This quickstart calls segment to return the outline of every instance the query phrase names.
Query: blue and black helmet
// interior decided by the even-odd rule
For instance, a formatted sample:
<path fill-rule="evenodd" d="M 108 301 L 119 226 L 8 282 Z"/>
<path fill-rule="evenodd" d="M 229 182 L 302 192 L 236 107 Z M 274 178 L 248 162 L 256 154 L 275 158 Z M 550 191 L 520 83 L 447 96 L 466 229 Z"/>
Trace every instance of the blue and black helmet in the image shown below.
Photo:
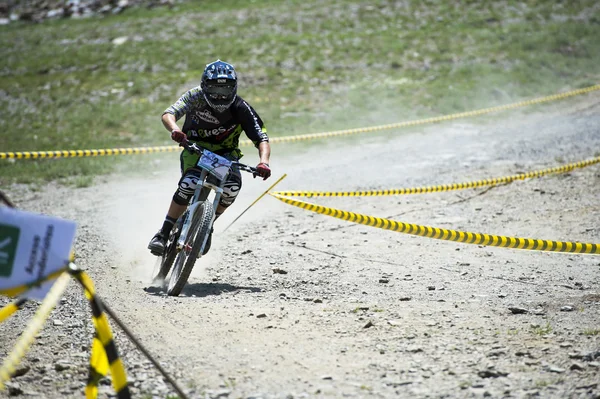
<path fill-rule="evenodd" d="M 237 77 L 234 68 L 231 64 L 218 60 L 211 63 L 207 64 L 202 76 L 201 87 L 204 97 L 207 102 L 212 108 L 218 112 L 222 112 L 229 108 L 236 98 L 237 92 Z"/>

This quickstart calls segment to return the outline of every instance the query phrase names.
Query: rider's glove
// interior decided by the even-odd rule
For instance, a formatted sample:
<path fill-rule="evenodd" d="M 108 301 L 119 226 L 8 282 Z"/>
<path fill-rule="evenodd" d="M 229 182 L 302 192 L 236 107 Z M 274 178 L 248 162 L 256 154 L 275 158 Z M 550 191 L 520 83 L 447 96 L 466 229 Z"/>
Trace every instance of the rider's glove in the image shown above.
<path fill-rule="evenodd" d="M 259 163 L 256 167 L 256 172 L 254 176 L 254 177 L 259 176 L 263 178 L 263 180 L 266 180 L 271 175 L 271 171 L 268 163 Z"/>
<path fill-rule="evenodd" d="M 183 143 L 183 142 L 187 141 L 187 135 L 183 132 L 181 130 L 175 129 L 171 132 L 171 139 L 179 143 Z"/>

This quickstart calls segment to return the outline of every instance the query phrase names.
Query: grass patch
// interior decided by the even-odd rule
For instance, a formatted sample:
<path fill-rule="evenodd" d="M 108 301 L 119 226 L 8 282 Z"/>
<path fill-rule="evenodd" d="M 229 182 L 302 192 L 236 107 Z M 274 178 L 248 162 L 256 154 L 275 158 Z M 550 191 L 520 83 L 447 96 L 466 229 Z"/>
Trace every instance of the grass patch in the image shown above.
<path fill-rule="evenodd" d="M 593 336 L 600 335 L 600 328 L 589 328 L 591 329 L 587 329 L 583 330 L 583 334 L 587 336 Z"/>
<path fill-rule="evenodd" d="M 325 3 L 314 0 L 257 0 L 251 2 L 229 0 L 217 2 L 187 2 L 170 9 L 130 9 L 120 15 L 76 20 L 59 20 L 36 24 L 16 23 L 0 27 L 0 63 L 1 151 L 82 149 L 171 144 L 159 116 L 184 90 L 198 84 L 204 65 L 218 57 L 233 63 L 240 74 L 240 92 L 262 115 L 272 136 L 306 133 L 369 126 L 493 106 L 595 84 L 600 80 L 599 22 L 592 0 L 573 2 L 518 2 L 512 1 L 451 3 L 442 1 L 392 3 L 384 1 L 333 0 Z M 0 184 L 57 179 L 75 175 L 86 176 L 114 171 L 117 156 L 108 161 L 79 159 L 73 160 L 0 162 Z M 114 44 L 116 38 L 127 38 L 124 44 Z"/>
<path fill-rule="evenodd" d="M 540 326 L 532 328 L 532 332 L 537 335 L 543 336 L 549 334 L 554 330 L 548 321 L 545 326 Z"/>

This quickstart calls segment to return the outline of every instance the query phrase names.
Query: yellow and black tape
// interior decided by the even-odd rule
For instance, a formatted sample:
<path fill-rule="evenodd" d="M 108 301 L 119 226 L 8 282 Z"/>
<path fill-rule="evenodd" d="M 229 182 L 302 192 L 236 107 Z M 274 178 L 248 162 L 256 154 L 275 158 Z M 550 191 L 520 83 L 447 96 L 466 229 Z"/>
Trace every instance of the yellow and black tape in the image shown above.
<path fill-rule="evenodd" d="M 99 380 L 106 375 L 109 369 L 112 375 L 112 383 L 118 399 L 127 399 L 131 397 L 127 384 L 127 380 L 125 370 L 122 362 L 119 356 L 106 315 L 104 312 L 102 303 L 95 293 L 95 289 L 93 283 L 87 274 L 79 269 L 69 271 L 73 276 L 82 286 L 92 309 L 92 317 L 96 332 L 92 344 L 92 353 L 90 357 L 90 367 L 88 380 L 85 391 L 87 399 L 93 399 L 97 397 L 98 390 L 97 387 Z"/>
<path fill-rule="evenodd" d="M 393 129 L 428 124 L 441 122 L 480 115 L 559 100 L 600 90 L 600 84 L 571 91 L 505 105 L 458 113 L 423 119 L 375 126 L 317 133 L 270 138 L 270 143 L 285 143 L 335 137 L 355 134 Z M 42 151 L 20 152 L 0 152 L 0 159 L 30 159 L 53 158 L 88 157 L 115 155 L 146 154 L 151 153 L 180 151 L 181 147 L 177 145 L 164 146 L 84 150 Z M 254 144 L 249 140 L 240 140 L 240 146 L 251 146 Z"/>
<path fill-rule="evenodd" d="M 513 237 L 458 231 L 434 227 L 411 224 L 339 210 L 309 203 L 275 194 L 270 194 L 276 198 L 288 204 L 321 214 L 352 222 L 392 231 L 431 238 L 470 244 L 529 250 L 590 254 L 600 254 L 600 244 L 588 243 L 555 241 Z"/>
<path fill-rule="evenodd" d="M 96 399 L 98 392 L 97 386 L 100 379 L 107 375 L 109 368 L 113 377 L 113 385 L 118 399 L 127 399 L 131 397 L 127 385 L 126 373 L 116 347 L 109 324 L 100 299 L 96 296 L 93 283 L 87 274 L 78 269 L 70 268 L 64 268 L 32 283 L 1 291 L 0 294 L 15 296 L 49 280 L 57 279 L 38 311 L 20 338 L 12 352 L 0 369 L 0 389 L 4 388 L 4 382 L 8 381 L 22 358 L 26 353 L 34 338 L 41 328 L 67 286 L 71 275 L 82 285 L 85 294 L 91 305 L 93 322 L 96 332 L 93 339 L 91 351 L 89 376 L 86 391 L 86 399 Z M 18 311 L 27 302 L 27 298 L 21 298 L 0 309 L 0 323 Z"/>
<path fill-rule="evenodd" d="M 375 126 L 319 133 L 282 137 L 277 137 L 270 140 L 274 143 L 283 143 L 310 140 L 340 136 L 350 135 L 359 133 L 372 132 L 435 123 L 458 119 L 468 117 L 479 116 L 485 114 L 538 104 L 554 101 L 599 90 L 600 90 L 600 85 L 595 85 L 589 87 L 538 98 L 505 105 L 458 113 L 423 119 Z"/>
<path fill-rule="evenodd" d="M 0 295 L 5 295 L 11 297 L 15 297 L 35 287 L 39 286 L 43 283 L 47 281 L 52 280 L 58 277 L 68 269 L 65 267 L 49 274 L 41 278 L 30 283 L 6 289 L 0 289 Z"/>
<path fill-rule="evenodd" d="M 15 301 L 14 301 L 0 309 L 0 323 L 1 323 L 8 318 L 17 311 L 22 308 L 23 305 L 27 302 L 27 298 L 20 298 Z"/>
<path fill-rule="evenodd" d="M 0 152 L 0 159 L 33 159 L 56 158 L 90 157 L 106 156 L 113 155 L 123 155 L 144 154 L 164 152 L 171 152 L 178 151 L 182 148 L 176 145 L 171 145 L 169 146 L 139 147 L 131 148 L 96 149 L 88 150 L 73 150 L 51 151 L 36 151 L 14 152 Z"/>
<path fill-rule="evenodd" d="M 514 175 L 501 177 L 468 182 L 431 186 L 382 190 L 358 191 L 331 192 L 315 191 L 280 191 L 272 192 L 272 194 L 281 196 L 318 197 L 348 197 L 371 196 L 405 195 L 412 194 L 418 194 L 459 190 L 488 186 L 493 186 L 501 184 L 507 184 L 519 180 L 523 180 L 553 174 L 567 173 L 575 169 L 582 168 L 600 163 L 600 156 L 592 159 L 568 164 L 561 166 Z"/>
<path fill-rule="evenodd" d="M 70 280 L 68 273 L 63 273 L 53 285 L 34 316 L 29 323 L 26 329 L 19 338 L 13 349 L 0 368 L 0 390 L 4 389 L 4 385 L 11 377 L 14 373 L 16 368 L 29 349 L 35 337 L 39 332 L 65 290 Z"/>

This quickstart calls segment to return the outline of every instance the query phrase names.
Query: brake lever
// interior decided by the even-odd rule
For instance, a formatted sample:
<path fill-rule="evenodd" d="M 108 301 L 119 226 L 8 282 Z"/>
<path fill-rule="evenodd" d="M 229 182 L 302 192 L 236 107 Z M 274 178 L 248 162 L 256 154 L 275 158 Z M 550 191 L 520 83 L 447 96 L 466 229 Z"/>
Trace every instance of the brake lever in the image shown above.
<path fill-rule="evenodd" d="M 185 142 L 180 143 L 180 146 L 184 147 L 186 150 L 192 153 L 200 155 L 202 154 L 202 149 L 199 147 L 198 147 L 196 143 L 190 143 L 189 141 L 185 141 Z"/>

